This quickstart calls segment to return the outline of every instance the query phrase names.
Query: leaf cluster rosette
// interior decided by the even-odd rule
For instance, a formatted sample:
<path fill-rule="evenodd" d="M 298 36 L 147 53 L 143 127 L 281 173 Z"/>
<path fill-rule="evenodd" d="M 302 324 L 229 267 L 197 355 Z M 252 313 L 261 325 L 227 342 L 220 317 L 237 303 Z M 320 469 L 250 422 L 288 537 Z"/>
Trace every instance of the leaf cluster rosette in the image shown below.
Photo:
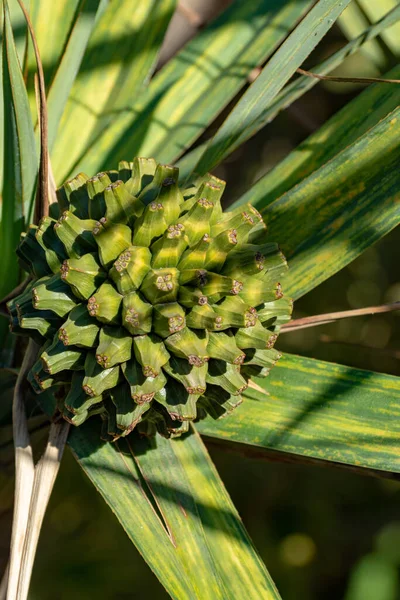
<path fill-rule="evenodd" d="M 32 278 L 23 293 L 8 303 L 12 332 L 32 336 L 41 346 L 39 357 L 28 377 L 36 393 L 58 385 L 59 410 L 67 421 L 78 426 L 93 415 L 101 415 L 103 440 L 115 440 L 135 429 L 145 435 L 179 436 L 188 430 L 189 422 L 209 414 L 214 418 L 223 417 L 239 405 L 251 376 L 266 376 L 281 354 L 273 348 L 281 325 L 290 319 L 292 301 L 282 295 L 280 281 L 288 266 L 276 243 L 266 241 L 266 227 L 260 214 L 249 204 L 228 212 L 222 211 L 221 198 L 226 183 L 208 174 L 183 188 L 178 187 L 178 168 L 158 164 L 152 159 L 136 158 L 131 162 L 120 162 L 118 171 L 101 172 L 91 178 L 81 173 L 57 190 L 58 202 L 51 206 L 51 216 L 42 218 L 38 226 L 32 225 L 22 237 L 17 252 L 21 264 Z"/>

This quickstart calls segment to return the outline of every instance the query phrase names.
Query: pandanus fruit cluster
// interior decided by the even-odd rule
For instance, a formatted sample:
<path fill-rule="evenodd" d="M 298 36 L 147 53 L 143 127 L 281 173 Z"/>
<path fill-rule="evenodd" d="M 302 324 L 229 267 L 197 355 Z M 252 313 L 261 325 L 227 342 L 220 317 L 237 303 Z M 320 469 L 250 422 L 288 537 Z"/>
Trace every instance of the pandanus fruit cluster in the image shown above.
<path fill-rule="evenodd" d="M 60 414 L 74 425 L 79 425 L 93 415 L 101 415 L 103 440 L 115 440 L 135 429 L 145 435 L 178 436 L 189 429 L 189 422 L 208 414 L 215 418 L 223 417 L 239 405 L 251 376 L 265 376 L 281 355 L 273 348 L 281 325 L 290 318 L 292 302 L 282 294 L 280 281 L 288 265 L 275 242 L 266 241 L 266 227 L 259 213 L 249 204 L 228 212 L 222 211 L 221 198 L 226 183 L 210 174 L 179 188 L 177 167 L 158 165 L 153 159 L 136 158 L 119 164 L 119 170 L 100 173 L 91 178 L 81 173 L 64 184 L 57 192 L 58 203 L 51 205 L 51 213 L 23 235 L 17 251 L 21 264 L 31 278 L 24 292 L 8 304 L 13 332 L 31 336 L 42 347 L 28 378 L 37 393 L 56 385 Z"/>

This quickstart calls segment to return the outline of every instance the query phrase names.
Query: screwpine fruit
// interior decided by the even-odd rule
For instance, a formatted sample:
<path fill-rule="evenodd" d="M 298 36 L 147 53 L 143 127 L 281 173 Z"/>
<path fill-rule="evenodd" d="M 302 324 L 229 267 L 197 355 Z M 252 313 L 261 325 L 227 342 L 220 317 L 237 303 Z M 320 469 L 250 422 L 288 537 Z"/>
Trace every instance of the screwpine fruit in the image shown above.
<path fill-rule="evenodd" d="M 32 277 L 23 293 L 8 303 L 12 332 L 30 336 L 41 345 L 39 359 L 30 371 L 29 379 L 36 393 L 58 385 L 59 409 L 65 419 L 78 426 L 93 415 L 101 415 L 103 440 L 113 441 L 135 429 L 144 435 L 153 435 L 157 430 L 162 436 L 175 437 L 189 430 L 189 422 L 208 414 L 215 418 L 223 417 L 239 405 L 251 376 L 265 376 L 281 355 L 273 347 L 282 324 L 290 319 L 292 301 L 282 295 L 280 281 L 287 268 L 286 260 L 275 243 L 266 241 L 266 227 L 260 214 L 249 204 L 224 213 L 220 201 L 226 183 L 211 175 L 206 175 L 182 189 L 178 186 L 179 171 L 175 167 L 157 164 L 153 159 L 136 158 L 131 162 L 120 162 L 118 171 L 102 172 L 89 179 L 83 172 L 65 183 L 57 192 L 58 203 L 51 205 L 51 214 L 23 234 L 17 253 L 22 266 Z"/>

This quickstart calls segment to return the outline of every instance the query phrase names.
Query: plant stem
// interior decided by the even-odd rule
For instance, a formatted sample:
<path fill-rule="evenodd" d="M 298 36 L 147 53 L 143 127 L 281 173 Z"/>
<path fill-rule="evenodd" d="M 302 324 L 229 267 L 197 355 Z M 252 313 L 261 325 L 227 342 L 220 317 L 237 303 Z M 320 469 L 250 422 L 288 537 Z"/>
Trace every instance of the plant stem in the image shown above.
<path fill-rule="evenodd" d="M 64 421 L 51 424 L 47 446 L 45 452 L 35 467 L 35 474 L 32 494 L 30 504 L 29 517 L 19 575 L 18 591 L 17 600 L 26 600 L 28 596 L 29 587 L 34 561 L 35 554 L 38 542 L 44 516 L 56 478 L 69 432 L 70 425 Z"/>
<path fill-rule="evenodd" d="M 362 78 L 346 77 L 342 77 L 322 75 L 308 71 L 298 68 L 296 73 L 321 80 L 331 81 L 335 82 L 344 83 L 355 83 L 364 84 L 381 83 L 396 84 L 400 84 L 400 80 L 395 79 L 375 78 L 368 78 L 360 77 Z"/>
<path fill-rule="evenodd" d="M 9 563 L 7 563 L 2 579 L 0 583 L 0 600 L 7 600 L 7 596 L 6 596 L 8 584 L 9 568 Z"/>
<path fill-rule="evenodd" d="M 345 311 L 333 312 L 296 319 L 282 326 L 281 333 L 298 330 L 310 327 L 331 323 L 344 318 L 349 318 L 367 315 L 377 314 L 400 310 L 400 301 L 398 301 L 393 303 Z"/>
<path fill-rule="evenodd" d="M 13 429 L 15 449 L 15 494 L 9 575 L 8 579 L 7 600 L 26 600 L 32 571 L 35 553 L 45 512 L 58 471 L 69 430 L 69 424 L 65 422 L 53 423 L 50 428 L 49 437 L 45 451 L 35 468 L 29 435 L 23 397 L 23 387 L 26 381 L 26 376 L 36 359 L 39 347 L 34 342 L 30 340 L 15 387 L 13 407 Z"/>
<path fill-rule="evenodd" d="M 16 600 L 17 596 L 19 573 L 23 552 L 29 514 L 29 509 L 34 482 L 34 466 L 32 450 L 28 429 L 23 396 L 23 387 L 26 381 L 26 376 L 35 361 L 39 347 L 36 343 L 30 340 L 16 383 L 13 402 L 13 428 L 15 451 L 15 490 L 13 522 L 11 542 L 10 561 L 7 595 L 7 600 Z"/>

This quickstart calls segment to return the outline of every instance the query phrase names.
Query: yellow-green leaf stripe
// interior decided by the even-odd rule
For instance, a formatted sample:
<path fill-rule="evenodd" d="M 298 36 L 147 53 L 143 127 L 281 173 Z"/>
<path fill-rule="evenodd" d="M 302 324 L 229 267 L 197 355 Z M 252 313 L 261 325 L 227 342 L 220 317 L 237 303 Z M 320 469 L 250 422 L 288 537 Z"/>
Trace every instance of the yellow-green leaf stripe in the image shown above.
<path fill-rule="evenodd" d="M 400 378 L 292 355 L 284 355 L 267 379 L 255 379 L 256 384 L 265 390 L 247 389 L 244 403 L 231 415 L 222 421 L 204 420 L 196 426 L 202 434 L 219 439 L 295 455 L 390 473 L 400 473 Z"/>

